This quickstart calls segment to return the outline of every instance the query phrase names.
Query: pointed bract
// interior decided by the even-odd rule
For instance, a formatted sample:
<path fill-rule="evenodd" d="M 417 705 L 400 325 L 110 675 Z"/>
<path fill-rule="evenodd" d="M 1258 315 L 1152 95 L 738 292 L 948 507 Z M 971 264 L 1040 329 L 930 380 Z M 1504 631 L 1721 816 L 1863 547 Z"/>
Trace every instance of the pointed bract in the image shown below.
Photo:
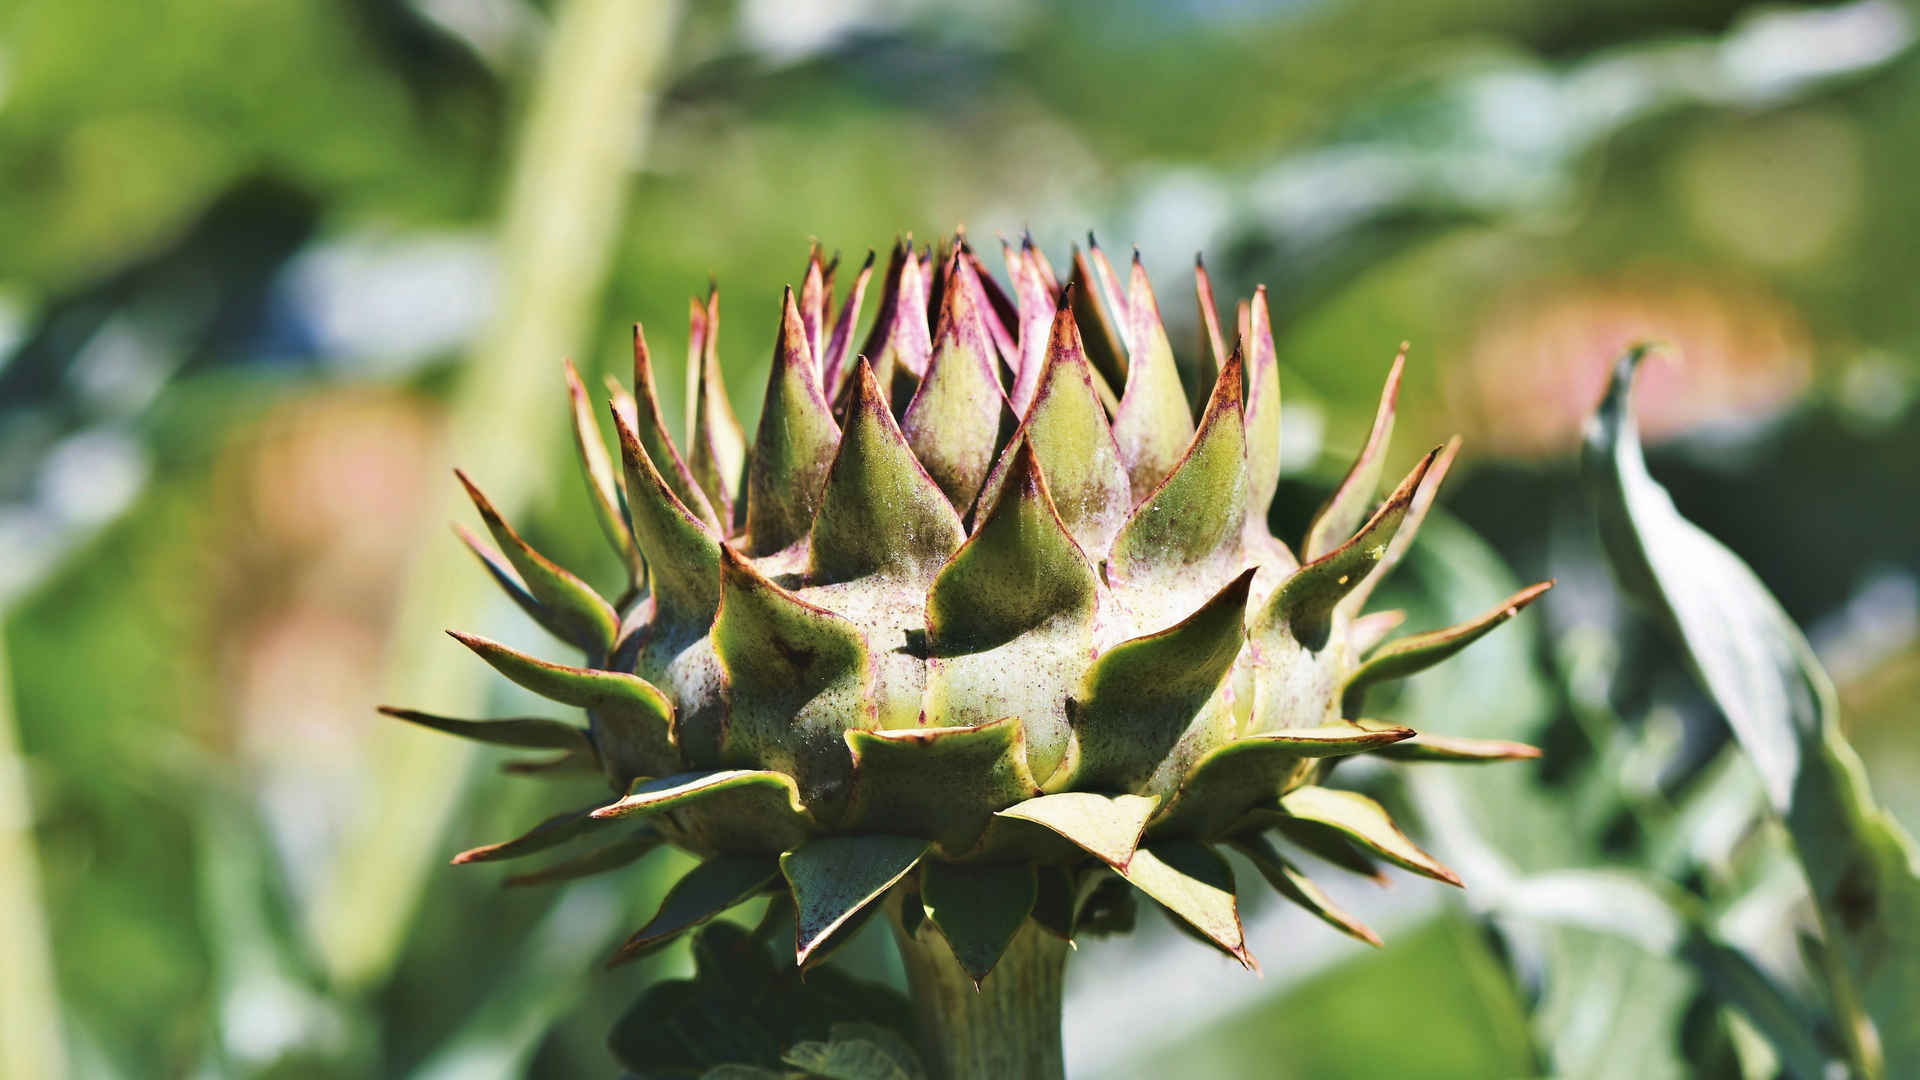
<path fill-rule="evenodd" d="M 1552 581 L 1529 586 L 1473 620 L 1451 627 L 1401 638 L 1382 648 L 1350 675 L 1342 691 L 1343 701 L 1357 702 L 1367 688 L 1377 683 L 1404 678 L 1444 661 L 1481 638 L 1512 617 L 1552 587 Z"/>
<path fill-rule="evenodd" d="M 1032 823 L 1051 831 L 1117 869 L 1124 868 L 1132 858 L 1148 821 L 1159 801 L 1147 796 L 1126 794 L 1110 795 L 1084 791 L 1072 791 L 1045 795 L 1020 803 L 999 812 L 999 817 Z"/>
<path fill-rule="evenodd" d="M 1271 802 L 1303 779 L 1302 762 L 1375 750 L 1414 736 L 1412 729 L 1391 726 L 1363 727 L 1354 723 L 1330 726 L 1263 733 L 1237 738 L 1214 749 L 1196 763 L 1152 823 L 1153 835 L 1176 834 L 1214 840 L 1234 827 L 1248 810 Z"/>
<path fill-rule="evenodd" d="M 1226 363 L 1228 354 L 1236 345 L 1222 336 L 1212 284 L 1201 255 L 1195 254 L 1196 297 L 1199 315 L 1198 385 L 1204 388 L 1213 386 Z M 1195 407 L 1196 420 L 1206 405 L 1204 400 Z M 1247 342 L 1240 342 L 1242 348 L 1248 347 Z"/>
<path fill-rule="evenodd" d="M 1249 309 L 1249 326 L 1242 342 L 1246 357 L 1246 383 L 1245 418 L 1247 453 L 1249 528 L 1265 532 L 1267 515 L 1277 487 L 1280 472 L 1281 392 L 1275 347 L 1268 308 L 1266 286 L 1257 287 Z"/>
<path fill-rule="evenodd" d="M 1015 482 L 1006 485 L 979 528 L 941 571 L 929 592 L 926 611 L 930 658 L 924 713 L 935 724 L 973 724 L 996 718 L 982 709 L 1012 713 L 1023 718 L 1034 772 L 1044 780 L 1065 755 L 1069 735 L 1065 703 L 1093 646 L 1092 633 L 1099 583 L 1094 569 L 1061 524 L 1030 448 L 1023 442 L 1014 453 Z M 1010 670 L 1023 673 L 1016 684 L 1005 677 Z"/>
<path fill-rule="evenodd" d="M 668 891 L 654 917 L 621 945 L 608 965 L 613 966 L 636 959 L 646 951 L 704 923 L 755 896 L 779 877 L 779 859 L 765 855 L 718 855 L 707 859 L 686 874 Z"/>
<path fill-rule="evenodd" d="M 503 592 L 532 620 L 559 640 L 573 644 L 572 628 L 565 620 L 534 597 L 506 557 L 464 525 L 455 521 L 453 528 L 459 539 L 479 561 Z"/>
<path fill-rule="evenodd" d="M 645 569 L 627 522 L 619 477 L 597 425 L 593 406 L 573 364 L 565 363 L 565 376 L 572 408 L 573 433 L 594 513 L 608 541 L 627 568 L 630 585 L 637 587 L 644 581 Z"/>
<path fill-rule="evenodd" d="M 1013 447 L 1029 445 L 1048 486 L 1057 513 L 1074 541 L 1093 559 L 1104 558 L 1132 505 L 1128 478 L 1103 409 L 1093 389 L 1078 330 L 1069 311 L 1059 311 L 1053 318 L 1046 366 L 1032 405 L 1010 445 L 981 489 L 980 506 L 993 506 L 1017 454 Z"/>
<path fill-rule="evenodd" d="M 956 864 L 933 860 L 922 866 L 920 899 L 927 917 L 947 941 L 956 958 L 978 986 L 986 979 L 1033 909 L 1037 898 L 1038 884 L 1034 866 L 1017 864 Z"/>
<path fill-rule="evenodd" d="M 1113 425 L 1114 437 L 1127 468 L 1134 499 L 1144 499 L 1178 464 L 1196 429 L 1170 344 L 1144 270 L 1136 257 L 1130 277 L 1127 303 L 1127 338 L 1129 361 L 1126 384 Z"/>
<path fill-rule="evenodd" d="M 1071 783 L 1077 788 L 1166 793 L 1186 770 L 1193 751 L 1189 734 L 1241 649 L 1242 626 L 1253 570 L 1242 574 L 1186 619 L 1160 632 L 1118 644 L 1098 657 L 1083 679 L 1072 707 L 1073 739 Z"/>
<path fill-rule="evenodd" d="M 1315 651 L 1325 643 L 1332 615 L 1338 604 L 1378 565 L 1405 518 L 1414 493 L 1435 458 L 1437 451 L 1429 452 L 1374 515 L 1345 543 L 1302 567 L 1278 586 L 1249 630 L 1258 639 L 1281 633 Z"/>
<path fill-rule="evenodd" d="M 744 432 L 731 406 L 717 354 L 719 312 L 717 289 L 709 293 L 704 339 L 699 362 L 700 378 L 696 393 L 696 409 L 689 437 L 691 446 L 687 462 L 689 470 L 706 495 L 718 519 L 722 534 L 731 531 L 735 501 L 745 471 L 746 447 Z"/>
<path fill-rule="evenodd" d="M 727 677 L 727 717 L 721 752 L 729 762 L 775 768 L 796 777 L 808 804 L 834 805 L 843 800 L 852 765 L 841 733 L 877 724 L 868 646 L 859 628 L 844 618 L 806 602 L 769 580 L 730 548 L 723 548 L 721 599 L 712 634 L 715 652 Z"/>
<path fill-rule="evenodd" d="M 591 755 L 594 749 L 585 730 L 561 721 L 535 717 L 525 717 L 490 720 L 472 720 L 455 718 L 381 705 L 377 711 L 384 715 L 450 734 L 493 745 L 523 748 L 562 750 Z"/>
<path fill-rule="evenodd" d="M 1007 245 L 1005 254 L 1018 306 L 1018 362 L 1011 397 L 1015 417 L 1023 418 L 1027 415 L 1045 368 L 1048 349 L 1057 306 L 1027 250 L 1016 250 Z"/>
<path fill-rule="evenodd" d="M 932 344 L 927 315 L 927 284 L 919 261 L 908 244 L 896 244 L 889 267 L 876 320 L 860 353 L 869 360 L 882 389 L 889 393 L 898 380 L 915 381 L 924 373 L 931 356 Z"/>
<path fill-rule="evenodd" d="M 829 329 L 826 322 L 830 291 L 830 285 L 820 259 L 818 243 L 811 249 L 797 305 L 797 314 L 803 326 L 802 337 L 807 346 L 806 353 L 813 365 L 816 385 L 819 377 L 818 359 L 826 347 Z"/>
<path fill-rule="evenodd" d="M 1405 362 L 1405 344 L 1395 359 L 1385 382 L 1374 422 L 1366 442 L 1344 479 L 1314 517 L 1301 550 L 1304 559 L 1314 560 L 1336 547 L 1366 518 L 1378 486 L 1394 423 L 1397 396 Z"/>
<path fill-rule="evenodd" d="M 944 494 L 918 463 L 892 417 L 873 370 L 863 359 L 856 370 L 854 392 L 841 443 L 828 475 L 820 508 L 812 527 L 808 575 L 811 582 L 840 582 L 871 575 L 929 581 L 966 538 L 957 514 Z"/>
<path fill-rule="evenodd" d="M 845 732 L 845 739 L 854 761 L 854 791 L 847 824 L 854 831 L 898 832 L 930 839 L 947 854 L 958 855 L 971 850 L 995 812 L 1036 796 L 1039 789 L 1027 764 L 1021 721 L 1014 716 L 975 726 Z"/>
<path fill-rule="evenodd" d="M 796 959 L 804 969 L 814 957 L 814 953 L 832 938 L 835 931 L 875 902 L 918 863 L 929 847 L 925 841 L 909 837 L 881 835 L 824 836 L 782 856 L 779 865 L 793 892 L 796 910 Z"/>
<path fill-rule="evenodd" d="M 614 411 L 617 420 L 625 422 L 674 495 L 687 510 L 710 529 L 720 531 L 722 524 L 704 491 L 700 487 L 687 462 L 668 434 L 656 391 L 651 357 L 642 326 L 636 322 L 633 329 L 634 384 L 635 406 L 633 415 L 629 416 L 616 404 Z M 695 363 L 689 369 L 697 380 L 689 386 L 689 433 L 693 430 L 690 412 L 697 407 L 699 366 Z M 695 302 L 694 307 L 701 321 L 696 326 L 704 327 L 704 310 Z M 701 337 L 696 335 L 695 355 Z"/>
<path fill-rule="evenodd" d="M 1382 757 L 1400 761 L 1419 762 L 1474 763 L 1525 760 L 1541 757 L 1541 749 L 1528 744 L 1506 740 L 1469 738 L 1422 733 L 1416 737 L 1384 748 L 1379 752 Z"/>
<path fill-rule="evenodd" d="M 953 281 L 944 296 L 932 358 L 917 391 L 901 420 L 902 431 L 916 458 L 942 490 L 958 513 L 970 508 L 992 465 L 1003 418 L 1011 411 L 995 369 L 997 353 L 978 303 L 979 290 L 970 264 L 956 255 L 951 264 Z"/>
<path fill-rule="evenodd" d="M 818 380 L 802 314 L 789 289 L 785 299 L 780 336 L 775 351 L 749 469 L 745 524 L 748 552 L 756 556 L 776 553 L 807 535 L 819 506 L 822 489 L 841 436 Z"/>
<path fill-rule="evenodd" d="M 456 469 L 456 475 L 491 533 L 529 591 L 549 614 L 566 639 L 594 657 L 604 657 L 611 649 L 618 631 L 619 619 L 612 606 L 583 581 L 537 552 L 511 528 L 464 472 Z"/>
<path fill-rule="evenodd" d="M 1224 859 L 1209 848 L 1192 842 L 1176 841 L 1141 848 L 1121 875 L 1200 935 L 1249 969 L 1256 966 L 1246 946 L 1237 908 L 1232 871 Z"/>
<path fill-rule="evenodd" d="M 1102 298 L 1107 295 L 1084 254 L 1076 248 L 1073 254 L 1073 273 L 1066 288 L 1075 321 L 1084 329 L 1084 341 L 1088 362 L 1109 386 L 1124 386 L 1127 368 L 1125 346 L 1123 342 L 1118 313 L 1109 308 Z M 1111 405 L 1117 408 L 1117 400 Z"/>
<path fill-rule="evenodd" d="M 1355 792 L 1307 785 L 1284 795 L 1280 800 L 1281 809 L 1297 821 L 1338 830 L 1349 839 L 1391 863 L 1412 871 L 1455 886 L 1462 884 L 1459 877 L 1406 837 L 1377 802 Z"/>
<path fill-rule="evenodd" d="M 664 845 L 664 838 L 650 828 L 632 828 L 616 839 L 578 854 L 548 864 L 537 869 L 511 875 L 501 883 L 508 887 L 523 887 L 559 883 L 610 871 L 632 864 Z"/>
<path fill-rule="evenodd" d="M 619 672 L 566 666 L 539 660 L 480 636 L 449 632 L 507 678 L 528 690 L 555 701 L 587 709 L 592 726 L 592 740 L 605 766 L 615 778 L 658 773 L 678 756 L 672 742 L 673 705 L 656 687 L 635 675 Z"/>
<path fill-rule="evenodd" d="M 676 827 L 711 850 L 777 853 L 804 841 L 811 831 L 811 819 L 801 803 L 799 789 L 791 776 L 769 770 L 727 769 L 689 772 L 634 781 L 625 796 L 594 811 L 594 817 L 604 819 L 672 813 Z"/>
<path fill-rule="evenodd" d="M 1247 510 L 1246 445 L 1241 408 L 1241 356 L 1236 348 L 1221 371 L 1200 428 L 1174 468 L 1134 510 L 1114 541 L 1107 568 L 1110 581 L 1146 584 L 1158 580 L 1185 593 L 1205 594 L 1233 575 L 1244 564 L 1242 538 Z"/>
<path fill-rule="evenodd" d="M 645 448 L 616 412 L 615 425 L 620 442 L 627 485 L 629 514 L 634 536 L 650 567 L 657 618 L 669 624 L 704 624 L 712 619 L 718 600 L 720 541 L 713 531 L 693 514 L 669 488 Z"/>
<path fill-rule="evenodd" d="M 546 850 L 577 838 L 601 827 L 602 823 L 591 814 L 596 807 L 587 807 L 561 813 L 548 818 L 523 835 L 507 841 L 469 849 L 458 854 L 451 860 L 454 865 L 513 858 Z"/>
<path fill-rule="evenodd" d="M 1410 503 L 1405 520 L 1395 534 L 1380 562 L 1351 594 L 1341 601 L 1341 609 L 1356 616 L 1363 608 L 1375 589 L 1404 557 L 1416 538 L 1462 445 L 1462 440 L 1456 434 L 1443 446 L 1416 490 Z"/>
<path fill-rule="evenodd" d="M 1374 947 L 1382 946 L 1382 940 L 1367 926 L 1338 906 L 1309 878 L 1276 852 L 1264 838 L 1257 836 L 1246 836 L 1235 839 L 1232 847 L 1244 854 L 1267 882 L 1284 897 L 1313 914 L 1334 928 Z"/>
<path fill-rule="evenodd" d="M 824 394 L 829 402 L 837 401 L 846 377 L 852 370 L 849 361 L 851 356 L 853 328 L 859 318 L 873 270 L 875 255 L 870 250 L 835 320 L 833 329 L 823 354 L 818 359 L 821 370 L 821 386 Z"/>

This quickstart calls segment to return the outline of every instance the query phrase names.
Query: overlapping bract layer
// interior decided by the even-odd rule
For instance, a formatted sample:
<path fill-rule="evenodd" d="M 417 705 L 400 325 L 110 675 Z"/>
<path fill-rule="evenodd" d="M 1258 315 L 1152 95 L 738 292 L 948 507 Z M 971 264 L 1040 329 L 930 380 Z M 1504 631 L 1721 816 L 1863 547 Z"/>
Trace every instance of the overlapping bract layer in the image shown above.
<path fill-rule="evenodd" d="M 1456 447 L 1429 452 L 1383 502 L 1375 503 L 1402 360 L 1395 360 L 1367 447 L 1308 529 L 1299 557 L 1269 532 L 1265 514 L 1278 482 L 1279 385 L 1264 290 L 1238 306 L 1236 342 L 1224 339 L 1204 267 L 1195 267 L 1209 393 L 1190 403 L 1150 285 L 1137 256 L 1124 283 L 1097 244 L 1075 254 L 1066 284 L 1031 243 L 1005 249 L 1012 290 L 1002 290 L 959 237 L 936 253 L 895 245 L 863 349 L 851 347 L 873 259 L 834 311 L 834 266 L 811 257 L 798 295 L 787 291 L 760 419 L 749 447 L 719 382 L 717 297 L 692 305 L 686 453 L 667 432 L 645 336 L 635 327 L 633 391 L 615 387 L 611 411 L 622 467 L 614 467 L 579 380 L 568 370 L 580 449 L 600 523 L 631 577 L 617 606 L 530 548 L 468 484 L 497 549 L 466 533 L 490 572 L 535 620 L 584 654 L 582 667 L 549 663 L 475 636 L 455 635 L 515 683 L 587 713 L 587 729 L 546 720 L 460 721 L 395 710 L 393 715 L 485 741 L 561 751 L 538 767 L 590 765 L 604 773 L 617 798 L 549 819 L 522 838 L 464 853 L 458 861 L 506 858 L 594 836 L 581 852 L 515 880 L 550 881 L 615 868 L 669 842 L 705 857 L 622 952 L 632 955 L 768 889 L 792 892 L 802 963 L 824 954 L 891 893 L 909 922 L 934 924 L 979 979 L 1027 917 L 1068 936 L 1101 881 L 1116 873 L 1212 943 L 1248 963 L 1222 842 L 1242 850 L 1274 888 L 1346 932 L 1374 940 L 1266 841 L 1271 830 L 1346 867 L 1372 873 L 1373 857 L 1454 882 L 1365 796 L 1315 785 L 1327 758 L 1373 750 L 1408 759 L 1494 760 L 1532 755 L 1531 747 L 1432 737 L 1360 718 L 1365 689 L 1436 663 L 1515 613 L 1546 587 L 1524 590 L 1471 624 L 1379 644 L 1398 622 L 1391 613 L 1360 615 L 1367 594 L 1406 550 Z"/>

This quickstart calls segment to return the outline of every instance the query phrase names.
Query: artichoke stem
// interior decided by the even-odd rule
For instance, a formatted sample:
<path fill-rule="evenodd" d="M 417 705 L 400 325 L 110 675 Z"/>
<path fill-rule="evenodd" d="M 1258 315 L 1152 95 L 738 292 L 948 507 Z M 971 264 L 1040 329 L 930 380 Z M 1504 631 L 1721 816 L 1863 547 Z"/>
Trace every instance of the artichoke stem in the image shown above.
<path fill-rule="evenodd" d="M 931 1080 L 1063 1080 L 1065 1075 L 1061 1031 L 1064 970 L 1069 945 L 1028 920 L 978 990 L 938 930 L 924 919 L 912 935 L 906 932 L 897 918 L 889 920 L 905 967 L 917 1025 L 918 1044 Z"/>

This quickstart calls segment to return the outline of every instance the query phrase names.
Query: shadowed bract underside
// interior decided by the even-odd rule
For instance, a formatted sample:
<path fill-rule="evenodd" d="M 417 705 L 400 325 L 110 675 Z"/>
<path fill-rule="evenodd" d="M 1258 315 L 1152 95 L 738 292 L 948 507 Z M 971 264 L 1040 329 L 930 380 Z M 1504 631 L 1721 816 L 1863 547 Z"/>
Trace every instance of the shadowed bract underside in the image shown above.
<path fill-rule="evenodd" d="M 630 574 L 616 603 L 528 547 L 468 482 L 493 544 L 462 531 L 491 574 L 534 620 L 585 656 L 581 667 L 549 663 L 474 635 L 455 635 L 511 681 L 587 715 L 587 728 L 551 719 L 458 720 L 398 709 L 390 714 L 486 742 L 561 752 L 520 769 L 602 771 L 615 797 L 547 820 L 522 837 L 462 853 L 456 863 L 507 858 L 574 844 L 578 850 L 510 881 L 544 883 L 618 868 L 670 843 L 703 857 L 619 954 L 632 957 L 760 893 L 791 892 L 801 964 L 820 959 L 892 893 L 905 922 L 934 924 L 968 972 L 982 980 L 1025 921 L 1070 938 L 1089 896 L 1115 874 L 1165 907 L 1196 935 L 1249 965 L 1223 843 L 1243 852 L 1270 886 L 1350 935 L 1378 942 L 1269 843 L 1274 833 L 1343 868 L 1377 876 L 1376 859 L 1458 884 L 1365 796 L 1317 785 L 1327 758 L 1367 751 L 1400 759 L 1485 761 L 1534 756 L 1532 747 L 1421 734 L 1360 716 L 1366 688 L 1442 661 L 1515 613 L 1547 587 L 1527 588 L 1469 624 L 1391 640 L 1400 612 L 1360 613 L 1371 590 L 1405 552 L 1458 446 L 1430 451 L 1381 502 L 1377 497 L 1403 359 L 1394 361 L 1368 442 L 1295 551 L 1269 533 L 1266 512 L 1279 478 L 1280 390 L 1264 289 L 1239 304 L 1232 342 L 1223 334 L 1204 267 L 1196 264 L 1205 400 L 1190 401 L 1138 256 L 1124 281 L 1096 244 L 1075 252 L 1066 284 L 1031 243 L 1004 249 L 1011 288 L 999 286 L 961 236 L 933 251 L 895 244 L 863 349 L 852 341 L 874 266 L 871 255 L 835 308 L 835 266 L 812 254 L 799 293 L 787 290 L 759 425 L 749 443 L 720 384 L 717 295 L 692 303 L 685 447 L 670 438 L 645 337 L 636 326 L 634 387 L 611 386 L 619 467 L 604 441 L 586 390 L 568 367 L 578 444 L 601 527 Z"/>

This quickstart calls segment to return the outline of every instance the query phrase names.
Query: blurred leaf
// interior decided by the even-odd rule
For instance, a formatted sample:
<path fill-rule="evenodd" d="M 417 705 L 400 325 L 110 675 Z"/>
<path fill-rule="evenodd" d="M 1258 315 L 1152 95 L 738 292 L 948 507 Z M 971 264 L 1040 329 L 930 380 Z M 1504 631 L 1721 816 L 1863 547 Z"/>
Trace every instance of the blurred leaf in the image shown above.
<path fill-rule="evenodd" d="M 1797 627 L 1747 566 L 1713 538 L 1680 515 L 1667 494 L 1646 471 L 1630 406 L 1632 376 L 1648 349 L 1639 345 L 1621 356 L 1609 391 L 1587 429 L 1584 459 L 1608 554 L 1623 584 L 1677 639 L 1762 778 L 1769 799 L 1782 816 L 1809 881 L 1827 945 L 1826 975 L 1855 1069 L 1868 1076 L 1920 1074 L 1920 875 L 1912 842 L 1870 796 L 1861 762 L 1840 733 L 1832 687 Z"/>
<path fill-rule="evenodd" d="M 907 1030 L 910 1023 L 905 1000 L 889 988 L 855 979 L 830 966 L 810 970 L 803 980 L 798 966 L 775 963 L 764 944 L 736 925 L 716 922 L 700 931 L 693 941 L 697 970 L 692 979 L 663 981 L 650 986 L 618 1022 L 608 1042 L 623 1066 L 649 1077 L 699 1076 L 721 1065 L 745 1065 L 776 1069 L 789 1048 L 808 1040 L 836 1042 L 835 1027 L 849 1022 Z"/>

